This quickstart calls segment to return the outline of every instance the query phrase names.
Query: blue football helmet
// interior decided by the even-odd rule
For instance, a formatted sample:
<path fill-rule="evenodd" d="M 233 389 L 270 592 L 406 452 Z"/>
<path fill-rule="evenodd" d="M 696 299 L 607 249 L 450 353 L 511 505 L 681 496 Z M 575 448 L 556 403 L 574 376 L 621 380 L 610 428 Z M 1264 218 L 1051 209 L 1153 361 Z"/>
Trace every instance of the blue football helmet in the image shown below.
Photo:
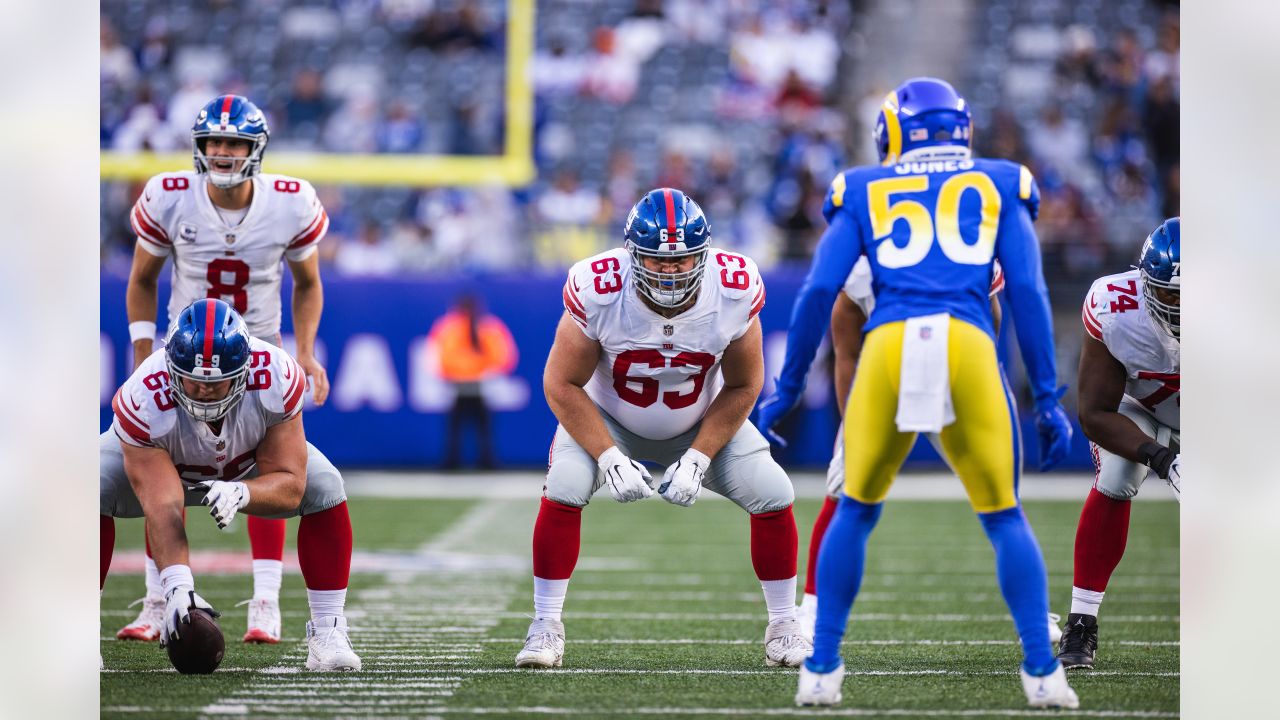
<path fill-rule="evenodd" d="M 925 148 L 963 148 L 967 151 L 971 146 L 971 117 L 967 103 L 948 82 L 935 78 L 918 76 L 905 82 L 885 97 L 872 134 L 883 166 L 897 164 L 905 154 Z"/>
<path fill-rule="evenodd" d="M 198 300 L 180 312 L 166 340 L 166 359 L 171 381 L 170 388 L 175 402 L 197 420 L 209 422 L 222 418 L 242 399 L 246 388 L 250 351 L 249 334 L 243 319 L 232 307 L 222 300 L 207 298 Z M 182 378 L 202 383 L 216 383 L 231 380 L 227 394 L 218 400 L 202 401 L 190 397 L 183 388 Z"/>
<path fill-rule="evenodd" d="M 1140 254 L 1138 267 L 1141 275 L 1146 308 L 1158 325 L 1176 339 L 1180 339 L 1180 217 L 1168 219 L 1155 229 L 1145 241 Z"/>
<path fill-rule="evenodd" d="M 632 255 L 632 279 L 639 293 L 661 307 L 679 307 L 691 298 L 699 289 L 711 238 L 708 221 L 699 205 L 678 189 L 658 188 L 648 192 L 634 205 L 626 220 L 624 234 L 624 246 Z M 645 266 L 644 258 L 678 261 L 694 255 L 697 259 L 691 269 L 683 272 L 659 272 Z"/>
<path fill-rule="evenodd" d="M 208 173 L 210 182 L 218 188 L 234 187 L 261 171 L 261 164 L 269 138 L 269 130 L 265 116 L 259 108 L 245 97 L 237 95 L 222 95 L 209 102 L 200 110 L 192 129 L 193 155 L 195 170 L 199 173 Z M 205 153 L 205 141 L 211 137 L 227 137 L 245 140 L 252 144 L 248 160 L 235 162 L 228 171 L 216 170 Z"/>

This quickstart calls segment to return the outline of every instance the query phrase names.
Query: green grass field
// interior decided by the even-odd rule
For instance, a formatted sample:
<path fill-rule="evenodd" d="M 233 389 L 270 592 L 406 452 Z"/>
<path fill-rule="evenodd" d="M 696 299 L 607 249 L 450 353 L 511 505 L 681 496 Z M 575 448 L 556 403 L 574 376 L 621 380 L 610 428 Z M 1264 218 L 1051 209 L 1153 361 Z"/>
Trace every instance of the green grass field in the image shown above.
<path fill-rule="evenodd" d="M 199 592 L 223 612 L 228 654 L 213 676 L 179 676 L 156 645 L 114 641 L 113 632 L 136 614 L 125 606 L 143 593 L 140 575 L 117 574 L 109 578 L 102 601 L 102 717 L 259 717 L 547 717 L 722 716 L 995 717 L 1055 715 L 1026 709 L 1016 672 L 1021 655 L 994 578 L 992 553 L 977 521 L 963 501 L 890 501 L 872 540 L 868 570 L 843 650 L 848 669 L 841 708 L 802 710 L 792 705 L 796 670 L 763 666 L 764 603 L 749 558 L 747 517 L 731 503 L 706 500 L 685 511 L 655 499 L 625 508 L 600 495 L 584 515 L 583 552 L 564 611 L 568 642 L 563 670 L 521 671 L 512 667 L 531 613 L 528 547 L 537 500 L 351 499 L 359 566 L 379 570 L 353 574 L 348 603 L 353 642 L 365 665 L 362 673 L 323 675 L 304 671 L 306 603 L 300 575 L 286 574 L 282 597 L 285 639 L 277 646 L 243 646 L 244 609 L 232 606 L 252 593 L 249 575 L 196 575 Z M 1082 709 L 1065 715 L 1088 717 L 1176 717 L 1179 705 L 1178 505 L 1154 501 L 1134 507 L 1127 554 L 1110 587 L 1102 618 L 1098 669 L 1071 673 Z M 1081 501 L 1029 501 L 1026 506 L 1048 560 L 1053 609 L 1065 614 L 1071 579 L 1071 549 Z M 188 517 L 193 549 L 248 549 L 244 532 L 220 533 L 198 509 Z M 140 547 L 141 522 L 118 520 L 117 554 Z M 808 535 L 819 500 L 798 500 L 802 575 Z"/>

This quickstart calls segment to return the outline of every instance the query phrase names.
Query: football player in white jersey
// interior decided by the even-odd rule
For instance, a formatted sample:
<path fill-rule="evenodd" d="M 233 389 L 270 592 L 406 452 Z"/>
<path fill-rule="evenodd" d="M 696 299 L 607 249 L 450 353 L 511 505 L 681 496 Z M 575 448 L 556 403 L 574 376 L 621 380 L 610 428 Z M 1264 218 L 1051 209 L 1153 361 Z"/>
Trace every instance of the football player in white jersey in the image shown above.
<path fill-rule="evenodd" d="M 184 506 L 205 504 L 219 527 L 226 527 L 238 513 L 275 518 L 300 516 L 297 540 L 298 555 L 312 616 L 306 627 L 309 651 L 306 666 L 310 670 L 359 670 L 362 664 L 350 646 L 344 610 L 352 550 L 352 531 L 341 474 L 305 439 L 301 416 L 306 379 L 300 366 L 281 348 L 251 337 L 242 318 L 225 301 L 202 298 L 177 314 L 165 347 L 146 358 L 113 398 L 113 426 L 100 436 L 100 583 L 105 583 L 115 539 L 114 517 L 144 517 L 164 592 L 160 643 L 179 637 L 193 607 L 214 610 L 196 593 L 184 524 Z"/>
<path fill-rule="evenodd" d="M 1079 418 L 1091 447 L 1096 469 L 1095 483 L 1084 504 L 1075 539 L 1073 584 L 1070 611 L 1060 646 L 1059 659 L 1066 668 L 1093 666 L 1098 642 L 1098 612 L 1109 580 L 1124 554 L 1132 499 L 1151 472 L 1167 482 L 1180 500 L 1180 218 L 1171 218 L 1162 223 L 1144 242 L 1137 269 L 1095 280 L 1081 312 L 1085 331 L 1078 378 Z"/>
<path fill-rule="evenodd" d="M 304 180 L 260 172 L 270 132 L 264 115 L 253 103 L 241 96 L 223 95 L 212 100 L 200 111 L 192 130 L 194 170 L 160 174 L 150 179 L 130 214 L 137 240 L 126 298 L 136 368 L 151 355 L 156 331 L 157 282 L 166 258 L 173 256 L 172 290 L 168 306 L 170 324 L 177 313 L 200 297 L 225 299 L 244 317 L 252 335 L 280 347 L 282 259 L 287 261 L 293 277 L 292 307 L 298 361 L 309 381 L 316 405 L 323 405 L 329 390 L 326 372 L 315 356 L 315 342 L 323 301 L 317 250 L 329 222 L 312 186 Z M 254 592 L 249 604 L 245 642 L 276 643 L 280 637 L 279 595 L 285 532 L 284 521 L 250 516 L 247 523 L 253 560 Z M 159 637 L 159 620 L 164 607 L 158 572 L 149 547 L 146 564 L 146 592 L 138 618 L 117 632 L 117 638 L 152 641 Z"/>
<path fill-rule="evenodd" d="M 788 476 L 772 458 L 767 441 L 747 419 L 763 383 L 762 333 L 757 315 L 765 303 L 764 285 L 754 262 L 736 253 L 713 250 L 707 221 L 700 207 L 678 189 L 662 188 L 650 191 L 633 207 L 625 226 L 625 246 L 578 262 L 571 270 L 562 295 L 565 307 L 545 369 L 544 388 L 550 406 L 560 422 L 553 439 L 543 496 L 533 535 L 534 618 L 516 667 L 541 668 L 561 666 L 566 635 L 561 616 L 568 584 L 579 554 L 582 510 L 603 484 L 618 502 L 633 502 L 656 494 L 677 506 L 692 506 L 704 486 L 738 504 L 750 514 L 751 558 L 766 599 L 765 662 L 769 665 L 797 666 L 812 651 L 795 618 L 797 531 L 791 507 L 795 496 Z M 660 479 L 655 479 L 641 462 L 667 466 Z"/>

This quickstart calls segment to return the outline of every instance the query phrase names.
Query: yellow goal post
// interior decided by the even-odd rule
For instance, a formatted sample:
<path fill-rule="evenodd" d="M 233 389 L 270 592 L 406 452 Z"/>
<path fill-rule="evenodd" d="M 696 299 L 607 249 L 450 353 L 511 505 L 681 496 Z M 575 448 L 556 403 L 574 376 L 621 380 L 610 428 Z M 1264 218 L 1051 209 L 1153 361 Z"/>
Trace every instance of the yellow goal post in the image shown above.
<path fill-rule="evenodd" d="M 305 152 L 268 153 L 264 161 L 264 171 L 302 177 L 315 184 L 422 187 L 494 185 L 519 186 L 531 183 L 536 174 L 533 158 L 533 94 L 530 72 L 534 47 L 534 0 L 507 0 L 504 148 L 503 155 L 475 156 L 404 154 L 364 154 Z M 142 181 L 160 173 L 191 168 L 190 152 L 157 153 L 104 151 L 100 152 L 100 180 Z"/>

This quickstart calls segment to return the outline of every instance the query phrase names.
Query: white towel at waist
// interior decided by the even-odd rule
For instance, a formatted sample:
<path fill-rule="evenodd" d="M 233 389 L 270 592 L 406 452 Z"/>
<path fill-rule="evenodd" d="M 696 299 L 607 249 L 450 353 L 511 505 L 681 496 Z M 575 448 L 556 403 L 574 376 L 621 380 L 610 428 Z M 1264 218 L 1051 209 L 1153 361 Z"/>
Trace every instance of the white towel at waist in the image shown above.
<path fill-rule="evenodd" d="M 948 343 L 949 314 L 941 313 L 932 315 L 911 318 L 906 321 L 902 350 L 898 409 L 895 421 L 900 432 L 938 432 L 955 420 L 949 382 Z"/>

